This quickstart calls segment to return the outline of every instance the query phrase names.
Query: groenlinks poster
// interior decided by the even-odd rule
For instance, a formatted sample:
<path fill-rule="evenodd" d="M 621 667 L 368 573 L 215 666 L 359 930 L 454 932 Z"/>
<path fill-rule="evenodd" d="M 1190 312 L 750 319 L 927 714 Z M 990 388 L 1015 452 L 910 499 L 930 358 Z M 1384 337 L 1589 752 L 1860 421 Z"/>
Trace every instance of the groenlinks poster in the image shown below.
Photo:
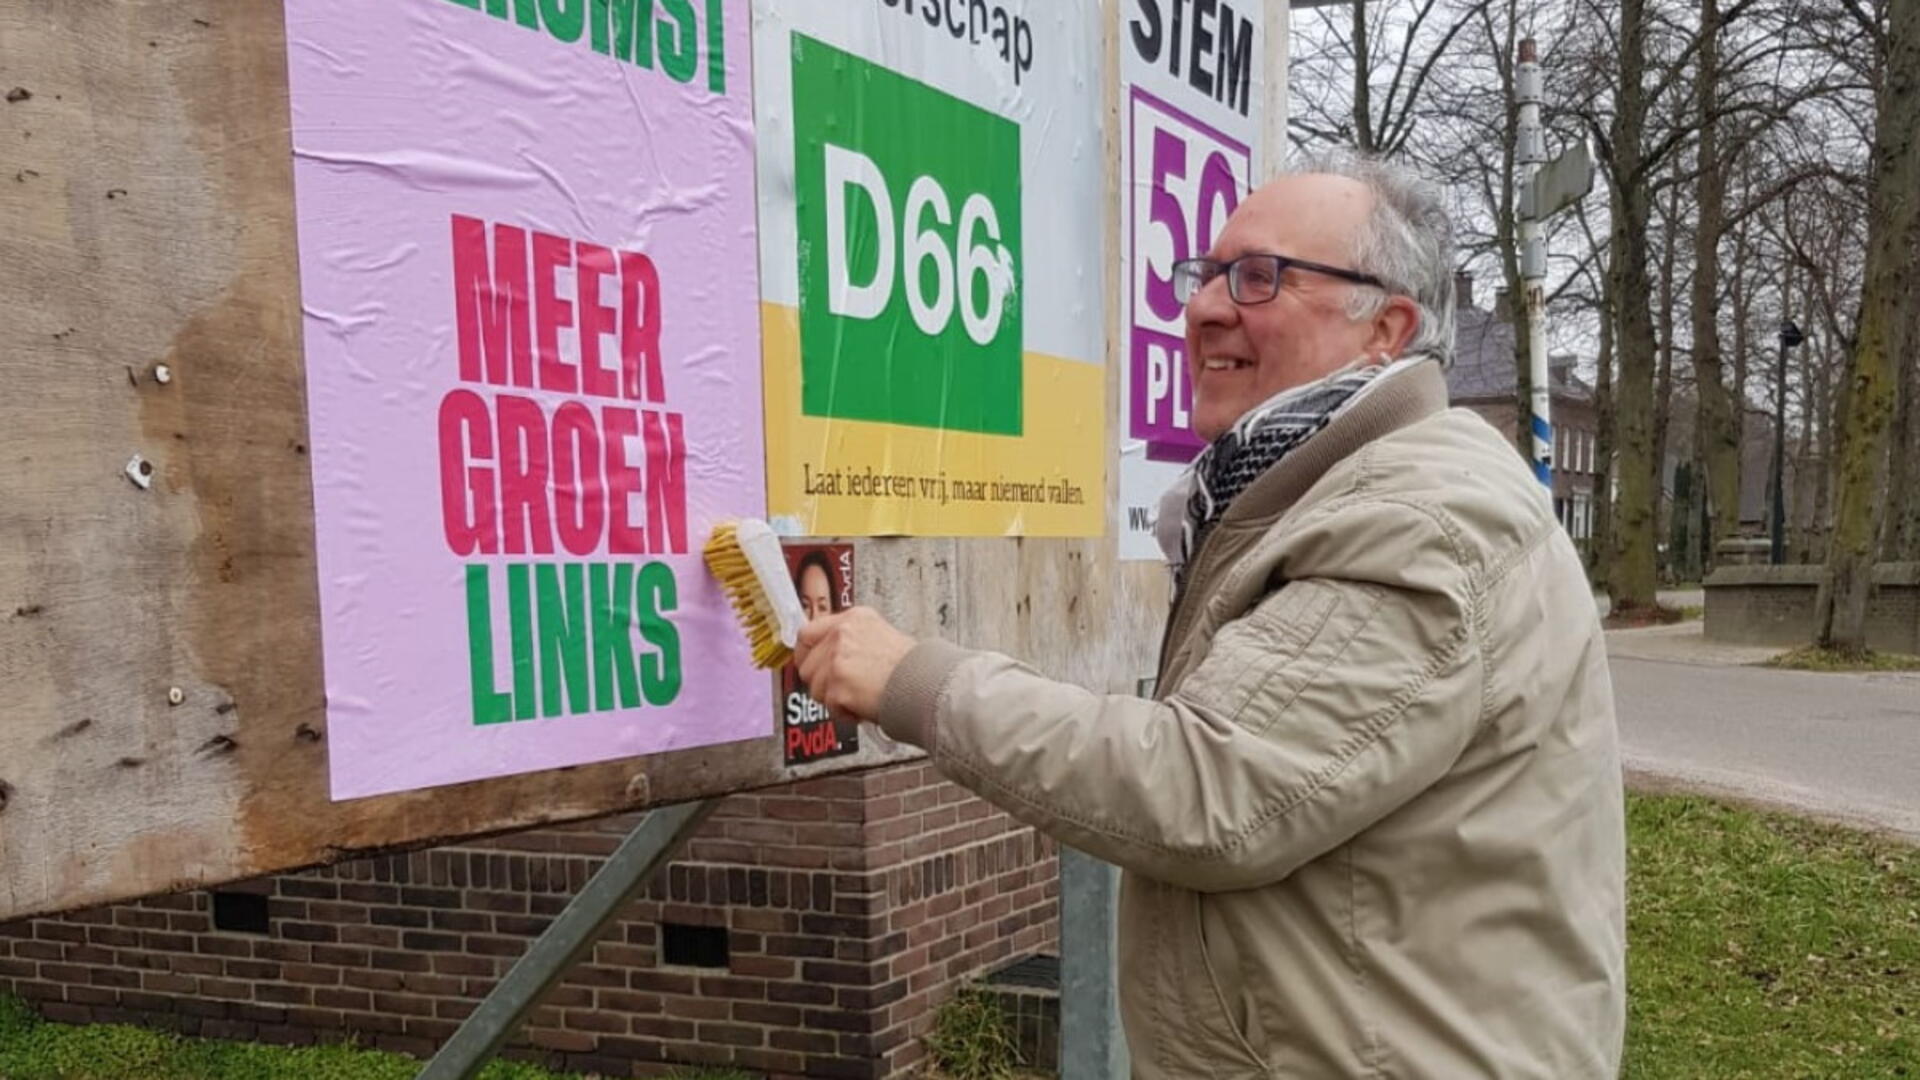
<path fill-rule="evenodd" d="M 769 502 L 775 527 L 788 535 L 1098 535 L 1103 531 L 1105 498 L 1104 244 L 1099 4 L 1094 0 L 766 0 L 755 5 L 754 35 Z"/>
<path fill-rule="evenodd" d="M 1121 233 L 1126 274 L 1120 307 L 1121 376 L 1117 539 L 1121 559 L 1161 559 L 1153 528 L 1162 495 L 1204 446 L 1190 430 L 1193 390 L 1184 340 L 1184 311 L 1173 292 L 1172 264 L 1203 255 L 1249 188 L 1260 153 L 1258 111 L 1265 94 L 1266 60 L 1262 3 L 1189 3 L 1184 0 L 1126 0 L 1120 6 L 1120 92 L 1123 192 Z"/>
<path fill-rule="evenodd" d="M 814 699 L 800 678 L 797 664 L 791 662 L 781 670 L 778 725 L 785 764 L 796 765 L 856 753 L 859 748 L 859 723 L 832 714 L 825 705 Z M 855 604 L 855 549 L 851 544 L 801 542 L 784 544 L 786 561 L 807 622 L 846 610 Z"/>
<path fill-rule="evenodd" d="M 672 0 L 286 0 L 295 172 L 332 795 L 344 799 L 766 736 L 772 694 L 698 554 L 713 523 L 765 508 L 748 0 Z"/>

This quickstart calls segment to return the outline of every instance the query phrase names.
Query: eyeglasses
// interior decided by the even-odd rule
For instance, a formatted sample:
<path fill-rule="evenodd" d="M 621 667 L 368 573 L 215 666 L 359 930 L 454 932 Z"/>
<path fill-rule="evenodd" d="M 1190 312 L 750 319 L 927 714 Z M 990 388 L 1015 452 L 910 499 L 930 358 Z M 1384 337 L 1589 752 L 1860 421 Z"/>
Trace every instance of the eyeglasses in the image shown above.
<path fill-rule="evenodd" d="M 1191 302 L 1208 283 L 1223 274 L 1227 277 L 1229 292 L 1234 302 L 1245 305 L 1268 302 L 1277 297 L 1284 272 L 1290 267 L 1384 289 L 1387 285 L 1377 277 L 1356 271 L 1281 255 L 1255 253 L 1224 262 L 1207 258 L 1186 259 L 1175 263 L 1173 269 L 1173 287 L 1176 300 L 1183 306 Z"/>

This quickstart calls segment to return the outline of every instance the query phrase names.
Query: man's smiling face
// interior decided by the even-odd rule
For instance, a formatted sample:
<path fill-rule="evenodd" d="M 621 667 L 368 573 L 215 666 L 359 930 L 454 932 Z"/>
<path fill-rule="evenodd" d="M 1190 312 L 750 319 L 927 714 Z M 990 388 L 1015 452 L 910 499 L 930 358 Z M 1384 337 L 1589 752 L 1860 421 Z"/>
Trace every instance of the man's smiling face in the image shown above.
<path fill-rule="evenodd" d="M 1277 296 L 1264 303 L 1241 305 L 1231 300 L 1225 274 L 1203 287 L 1187 306 L 1186 351 L 1195 393 L 1193 431 L 1210 442 L 1252 408 L 1281 391 L 1319 379 L 1368 354 L 1399 351 L 1408 335 L 1397 332 L 1414 305 L 1389 305 L 1378 318 L 1353 320 L 1345 308 L 1355 286 L 1337 278 L 1291 267 L 1284 272 Z M 1351 269 L 1355 241 L 1373 199 L 1362 183 L 1333 175 L 1301 174 L 1279 177 L 1251 194 L 1232 215 L 1208 255 L 1224 263 L 1249 253 L 1277 254 Z M 1397 312 L 1390 327 L 1381 325 L 1388 312 Z"/>

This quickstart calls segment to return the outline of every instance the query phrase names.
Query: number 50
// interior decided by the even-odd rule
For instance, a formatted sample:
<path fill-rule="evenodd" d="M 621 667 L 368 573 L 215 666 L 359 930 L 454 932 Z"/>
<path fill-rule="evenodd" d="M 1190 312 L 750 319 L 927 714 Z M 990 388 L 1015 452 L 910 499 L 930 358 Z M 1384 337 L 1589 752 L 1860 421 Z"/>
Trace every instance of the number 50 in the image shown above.
<path fill-rule="evenodd" d="M 1149 220 L 1164 229 L 1171 242 L 1174 263 L 1209 249 L 1215 237 L 1216 208 L 1224 206 L 1223 219 L 1236 209 L 1240 194 L 1227 156 L 1218 150 L 1209 154 L 1200 171 L 1195 219 L 1190 230 L 1188 215 L 1168 183 L 1187 177 L 1188 144 L 1171 131 L 1161 129 L 1155 132 L 1152 151 Z M 1149 265 L 1146 295 L 1148 307 L 1157 317 L 1170 322 L 1181 316 L 1182 307 L 1174 295 L 1170 265 L 1165 274 Z"/>

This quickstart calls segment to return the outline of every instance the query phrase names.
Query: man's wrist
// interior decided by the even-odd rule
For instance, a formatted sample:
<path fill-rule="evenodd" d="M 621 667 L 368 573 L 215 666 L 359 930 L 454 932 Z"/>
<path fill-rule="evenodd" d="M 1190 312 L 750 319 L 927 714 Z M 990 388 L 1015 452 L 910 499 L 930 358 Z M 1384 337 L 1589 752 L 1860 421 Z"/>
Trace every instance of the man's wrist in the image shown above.
<path fill-rule="evenodd" d="M 875 721 L 890 738 L 921 747 L 932 754 L 937 740 L 937 714 L 941 698 L 954 672 L 960 665 L 976 653 L 937 638 L 920 641 L 896 666 L 885 687 Z"/>

